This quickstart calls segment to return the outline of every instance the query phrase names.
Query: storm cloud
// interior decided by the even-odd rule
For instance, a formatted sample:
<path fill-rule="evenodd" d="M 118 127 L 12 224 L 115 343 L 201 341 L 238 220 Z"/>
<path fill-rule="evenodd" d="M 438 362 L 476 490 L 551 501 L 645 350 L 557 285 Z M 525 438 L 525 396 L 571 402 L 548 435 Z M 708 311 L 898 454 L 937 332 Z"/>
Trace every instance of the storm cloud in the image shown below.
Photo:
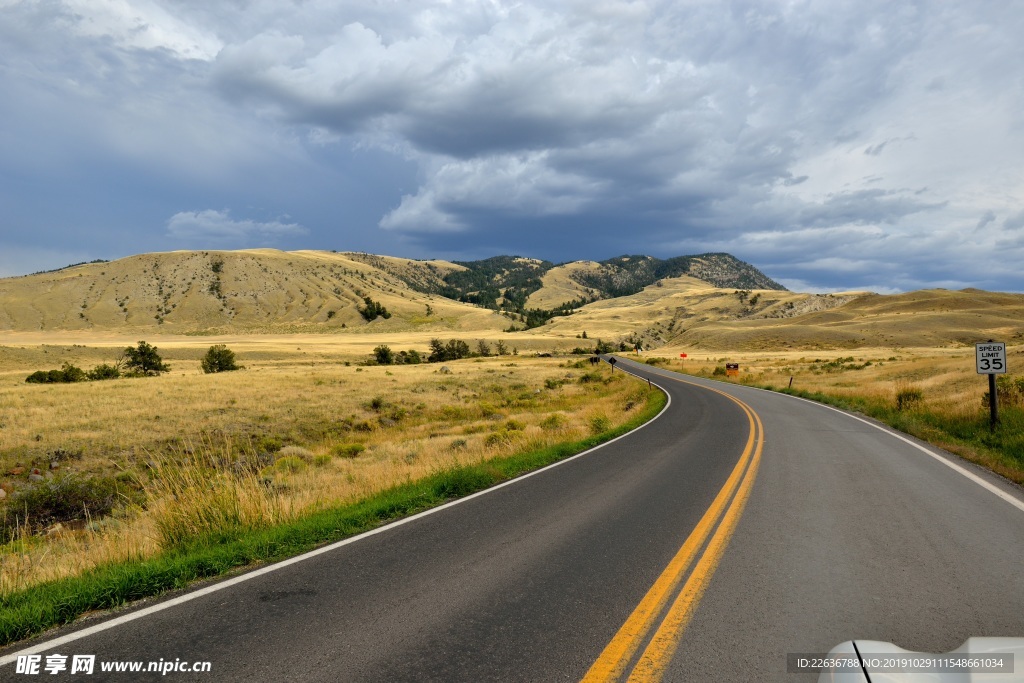
<path fill-rule="evenodd" d="M 68 249 L 101 258 L 148 250 L 205 246 L 357 249 L 417 257 L 482 257 L 504 252 L 561 260 L 639 253 L 666 256 L 712 250 L 729 251 L 795 287 L 821 290 L 872 288 L 883 292 L 939 285 L 1024 291 L 1019 216 L 1024 215 L 1024 88 L 1017 65 L 1024 62 L 1024 17 L 1007 4 L 889 2 L 445 2 L 249 3 L 79 2 L 0 2 L 0 85 L 5 87 L 0 169 L 12 181 L 0 194 L 9 209 L 0 247 L 40 250 L 60 234 Z M 46 200 L 55 193 L 72 200 L 75 211 Z"/>

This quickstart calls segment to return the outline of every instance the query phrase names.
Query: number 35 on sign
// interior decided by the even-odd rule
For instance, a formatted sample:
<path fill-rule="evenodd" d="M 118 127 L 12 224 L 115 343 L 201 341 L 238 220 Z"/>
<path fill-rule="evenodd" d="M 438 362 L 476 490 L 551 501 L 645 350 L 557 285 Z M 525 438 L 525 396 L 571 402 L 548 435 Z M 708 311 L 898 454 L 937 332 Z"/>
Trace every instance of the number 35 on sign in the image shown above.
<path fill-rule="evenodd" d="M 976 352 L 977 374 L 1004 374 L 1007 372 L 1006 365 L 1006 356 L 1005 343 L 1001 342 L 976 343 Z"/>

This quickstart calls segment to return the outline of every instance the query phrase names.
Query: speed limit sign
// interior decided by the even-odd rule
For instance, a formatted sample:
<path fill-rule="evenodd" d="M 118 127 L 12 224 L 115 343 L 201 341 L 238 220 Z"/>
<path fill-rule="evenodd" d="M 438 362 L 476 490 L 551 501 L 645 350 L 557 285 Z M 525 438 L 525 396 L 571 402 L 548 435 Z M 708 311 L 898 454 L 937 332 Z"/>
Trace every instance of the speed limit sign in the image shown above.
<path fill-rule="evenodd" d="M 1007 371 L 1005 343 L 1001 342 L 988 342 L 984 343 L 976 343 L 976 362 L 978 374 L 1005 374 Z"/>

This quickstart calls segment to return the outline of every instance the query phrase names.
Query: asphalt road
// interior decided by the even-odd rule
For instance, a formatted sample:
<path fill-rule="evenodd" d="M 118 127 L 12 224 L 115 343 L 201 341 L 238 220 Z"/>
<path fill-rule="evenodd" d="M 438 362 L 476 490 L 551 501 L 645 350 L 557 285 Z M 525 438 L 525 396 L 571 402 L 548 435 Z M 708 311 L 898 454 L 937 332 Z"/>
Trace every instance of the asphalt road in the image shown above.
<path fill-rule="evenodd" d="M 0 668 L 0 680 L 324 681 L 561 681 L 598 680 L 609 674 L 670 681 L 816 680 L 812 674 L 786 674 L 787 652 L 826 652 L 841 641 L 857 638 L 888 641 L 917 650 L 946 651 L 970 636 L 1024 636 L 1024 494 L 992 476 L 980 474 L 1003 498 L 906 441 L 836 410 L 785 396 L 678 376 L 620 360 L 619 367 L 650 377 L 670 394 L 671 405 L 659 418 L 632 434 L 533 476 L 289 565 L 69 642 L 47 644 L 52 638 L 7 649 L 0 657 L 34 645 L 40 654 L 89 654 L 101 661 L 209 661 L 210 673 L 128 674 L 95 672 L 91 675 L 17 675 L 13 663 Z"/>

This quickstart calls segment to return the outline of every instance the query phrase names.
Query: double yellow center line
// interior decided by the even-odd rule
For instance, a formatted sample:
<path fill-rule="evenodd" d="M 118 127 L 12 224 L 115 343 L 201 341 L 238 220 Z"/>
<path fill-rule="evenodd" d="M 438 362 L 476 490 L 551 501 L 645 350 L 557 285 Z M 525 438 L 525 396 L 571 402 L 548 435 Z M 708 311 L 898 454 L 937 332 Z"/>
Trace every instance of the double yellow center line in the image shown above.
<path fill-rule="evenodd" d="M 654 682 L 660 681 L 697 606 L 735 530 L 751 491 L 758 469 L 764 442 L 763 427 L 759 416 L 744 402 L 719 390 L 697 385 L 725 396 L 739 405 L 748 417 L 750 432 L 742 455 L 722 488 L 693 531 L 656 581 L 583 678 L 583 683 L 591 683 L 621 681 L 629 668 L 628 683 Z M 638 659 L 635 654 L 647 643 Z M 686 576 L 692 564 L 694 569 Z M 656 625 L 653 635 L 648 635 Z"/>

